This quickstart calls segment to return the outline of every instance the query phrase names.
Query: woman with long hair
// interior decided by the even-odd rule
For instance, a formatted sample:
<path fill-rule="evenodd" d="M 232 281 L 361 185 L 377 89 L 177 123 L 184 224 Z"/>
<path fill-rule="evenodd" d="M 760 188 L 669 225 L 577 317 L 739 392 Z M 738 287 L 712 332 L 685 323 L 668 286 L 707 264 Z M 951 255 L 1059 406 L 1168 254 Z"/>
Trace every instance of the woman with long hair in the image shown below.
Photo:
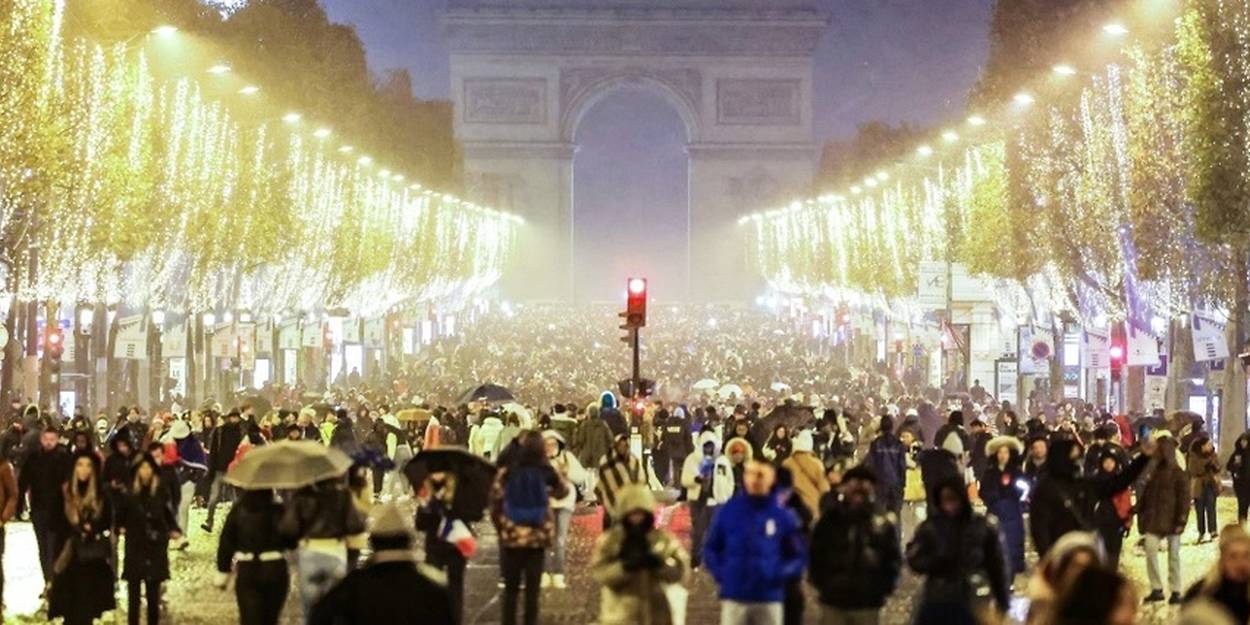
<path fill-rule="evenodd" d="M 53 580 L 49 595 L 49 618 L 63 617 L 65 625 L 89 625 L 104 613 L 115 608 L 114 593 L 114 571 L 111 560 L 113 553 L 109 534 L 112 523 L 112 508 L 102 486 L 100 460 L 94 454 L 81 453 L 74 456 L 71 474 L 63 486 L 64 513 L 72 534 L 55 562 Z"/>
<path fill-rule="evenodd" d="M 123 576 L 128 586 L 128 617 L 130 625 L 138 625 L 140 621 L 140 603 L 142 595 L 147 597 L 148 625 L 158 625 L 160 618 L 160 585 L 170 577 L 168 552 L 170 539 L 181 539 L 181 531 L 176 521 L 169 488 L 162 485 L 158 463 L 151 454 L 146 453 L 139 456 L 131 468 L 131 482 L 119 508 L 117 523 L 119 530 L 125 537 L 125 558 Z"/>

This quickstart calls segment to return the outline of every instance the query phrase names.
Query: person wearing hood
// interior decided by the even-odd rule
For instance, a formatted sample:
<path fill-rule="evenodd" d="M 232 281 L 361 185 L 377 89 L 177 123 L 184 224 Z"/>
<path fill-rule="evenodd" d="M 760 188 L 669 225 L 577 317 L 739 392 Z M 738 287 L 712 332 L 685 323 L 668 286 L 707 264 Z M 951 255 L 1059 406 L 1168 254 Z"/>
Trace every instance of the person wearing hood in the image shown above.
<path fill-rule="evenodd" d="M 820 503 L 823 496 L 830 491 L 830 485 L 826 477 L 824 465 L 814 452 L 813 436 L 811 430 L 802 430 L 794 437 L 792 445 L 793 452 L 782 464 L 782 468 L 789 471 L 792 477 L 794 491 L 814 521 L 818 520 L 821 512 Z"/>
<path fill-rule="evenodd" d="M 186 534 L 189 528 L 189 514 L 198 484 L 207 477 L 209 470 L 209 461 L 202 444 L 191 428 L 187 421 L 181 419 L 173 421 L 170 428 L 177 459 L 175 469 L 180 495 L 176 512 L 177 526 L 183 529 L 183 535 L 177 547 L 184 550 L 188 544 Z"/>
<path fill-rule="evenodd" d="M 127 429 L 123 428 L 109 441 L 110 453 L 104 461 L 103 466 L 103 480 L 110 497 L 114 498 L 114 504 L 129 489 L 130 469 L 133 458 L 136 453 Z M 86 453 L 94 453 L 90 451 Z"/>
<path fill-rule="evenodd" d="M 1235 623 L 1242 624 L 1250 622 L 1250 534 L 1239 524 L 1226 526 L 1219 535 L 1219 558 L 1206 577 L 1191 586 L 1184 596 L 1183 601 L 1187 608 L 1203 599 L 1211 601 L 1227 611 Z"/>
<path fill-rule="evenodd" d="M 598 404 L 592 404 L 587 406 L 585 419 L 578 425 L 571 447 L 575 450 L 579 460 L 583 466 L 589 469 L 597 468 L 611 452 L 613 437 L 612 430 L 600 417 L 600 408 Z"/>
<path fill-rule="evenodd" d="M 718 584 L 721 603 L 721 625 L 782 625 L 787 583 L 802 576 L 807 558 L 806 539 L 799 520 L 794 512 L 782 506 L 772 494 L 776 473 L 774 466 L 764 460 L 750 460 L 745 471 L 743 492 L 729 500 L 714 517 L 703 548 L 703 561 Z"/>
<path fill-rule="evenodd" d="M 1041 558 L 1061 536 L 1073 531 L 1093 531 L 1101 528 L 1108 532 L 1119 531 L 1122 522 L 1115 513 L 1113 498 L 1133 484 L 1147 466 L 1153 447 L 1144 447 L 1141 455 L 1122 471 L 1114 473 L 1101 472 L 1092 476 L 1080 476 L 1083 450 L 1075 440 L 1061 439 L 1053 442 L 1048 452 L 1045 468 L 1032 491 L 1030 509 L 1030 527 L 1035 549 Z"/>
<path fill-rule="evenodd" d="M 1025 625 L 1038 625 L 1049 623 L 1057 600 L 1071 590 L 1074 582 L 1085 569 L 1107 567 L 1106 553 L 1098 535 L 1091 532 L 1077 532 L 1068 532 L 1059 539 L 1039 562 L 1029 582 L 1027 593 L 1029 608 L 1025 621 Z"/>
<path fill-rule="evenodd" d="M 959 438 L 960 448 L 965 451 L 971 449 L 972 441 L 964 425 L 964 413 L 960 410 L 952 410 L 949 415 L 946 423 L 936 432 L 934 440 L 934 446 L 941 448 L 948 448 L 948 439 L 953 436 Z"/>
<path fill-rule="evenodd" d="M 693 451 L 691 428 L 684 409 L 678 405 L 671 414 L 666 410 L 659 411 L 655 420 L 655 427 L 659 435 L 659 444 L 654 456 L 657 471 L 660 475 L 662 483 L 669 484 L 679 483 L 685 460 Z"/>
<path fill-rule="evenodd" d="M 1170 603 L 1179 603 L 1181 590 L 1180 537 L 1188 520 L 1191 495 L 1189 479 L 1184 470 L 1178 466 L 1175 439 L 1165 431 L 1161 431 L 1152 439 L 1143 440 L 1143 451 L 1152 446 L 1147 440 L 1157 440 L 1157 449 L 1152 454 L 1150 474 L 1138 494 L 1138 530 L 1143 534 L 1148 575 L 1152 590 L 1145 602 L 1157 602 L 1164 600 L 1163 583 L 1158 566 L 1157 555 L 1161 542 L 1166 541 L 1168 551 Z"/>
<path fill-rule="evenodd" d="M 600 615 L 598 622 L 602 625 L 677 625 L 679 621 L 678 608 L 684 612 L 684 606 L 674 606 L 670 601 L 670 587 L 680 584 L 690 570 L 687 556 L 674 536 L 655 526 L 654 510 L 655 502 L 649 488 L 632 484 L 621 492 L 614 515 L 620 522 L 601 535 L 596 544 L 591 564 L 592 577 L 601 585 Z"/>
<path fill-rule="evenodd" d="M 1043 472 L 1049 454 L 1050 442 L 1045 433 L 1037 432 L 1028 435 L 1024 441 L 1027 448 L 1027 456 L 1023 464 L 1023 471 L 1032 484 L 1036 484 Z"/>
<path fill-rule="evenodd" d="M 116 523 L 120 533 L 125 536 L 125 555 L 123 576 L 128 586 L 128 617 L 130 625 L 138 625 L 140 621 L 140 599 L 146 595 L 148 625 L 157 625 L 160 619 L 160 595 L 162 583 L 170 578 L 169 554 L 169 541 L 181 539 L 181 530 L 177 523 L 168 487 L 164 485 L 159 461 L 149 452 L 138 456 L 131 468 L 128 487 L 117 508 Z"/>
<path fill-rule="evenodd" d="M 494 460 L 496 456 L 496 448 L 504 427 L 503 421 L 494 413 L 487 413 L 480 423 L 474 427 L 469 437 L 468 447 L 471 452 L 488 460 Z"/>
<path fill-rule="evenodd" d="M 846 472 L 837 490 L 837 500 L 825 510 L 813 531 L 808 581 L 819 593 L 822 612 L 822 623 L 869 625 L 879 622 L 881 609 L 897 586 L 902 560 L 897 530 L 888 516 L 878 511 L 874 504 L 876 493 L 876 476 L 870 468 L 861 465 Z"/>
<path fill-rule="evenodd" d="M 979 492 L 988 512 L 997 519 L 1004 541 L 1012 576 L 1022 573 L 1025 569 L 1025 542 L 1024 505 L 1025 489 L 1020 486 L 1024 479 L 1021 467 L 1022 445 L 1016 437 L 1000 436 L 991 439 L 986 445 L 985 450 L 988 465 L 980 476 Z"/>
<path fill-rule="evenodd" d="M 625 433 L 615 437 L 610 455 L 598 468 L 595 486 L 596 499 L 603 505 L 603 526 L 605 530 L 611 526 L 612 520 L 610 512 L 616 508 L 617 494 L 628 485 L 635 484 L 647 486 L 648 482 L 645 467 L 640 460 L 631 453 L 629 436 Z"/>
<path fill-rule="evenodd" d="M 699 449 L 689 454 L 684 460 L 681 472 L 681 483 L 689 503 L 691 522 L 691 562 L 693 569 L 701 566 L 701 556 L 704 536 L 717 510 L 733 496 L 735 490 L 734 473 L 729 459 L 719 453 L 719 440 L 714 431 L 706 430 L 699 435 Z"/>
<path fill-rule="evenodd" d="M 552 506 L 555 516 L 556 534 L 547 555 L 546 566 L 542 582 L 543 587 L 553 586 L 561 590 L 567 587 L 565 577 L 565 565 L 568 535 L 577 500 L 577 493 L 585 488 L 591 475 L 567 448 L 565 440 L 561 434 L 554 430 L 545 430 L 543 436 L 548 460 L 559 476 L 571 486 L 565 496 L 552 501 Z"/>
<path fill-rule="evenodd" d="M 762 447 L 762 457 L 767 459 L 779 467 L 790 454 L 792 451 L 792 442 L 790 436 L 789 428 L 785 424 L 778 423 L 775 427 Z"/>
<path fill-rule="evenodd" d="M 728 459 L 731 467 L 734 483 L 733 495 L 738 495 L 743 491 L 745 470 L 752 459 L 756 458 L 751 443 L 745 438 L 731 438 L 723 445 L 723 453 Z"/>
<path fill-rule="evenodd" d="M 308 621 L 310 625 L 370 625 L 376 623 L 393 623 L 397 625 L 455 625 L 459 623 L 443 575 L 438 571 L 420 562 L 414 549 L 415 535 L 411 524 L 395 505 L 387 504 L 379 507 L 373 516 L 369 543 L 373 553 L 363 566 L 353 571 L 335 585 L 312 608 Z"/>
<path fill-rule="evenodd" d="M 629 431 L 629 426 L 627 421 L 619 409 L 617 399 L 611 391 L 605 391 L 601 394 L 600 403 L 600 417 L 602 421 L 608 425 L 611 431 L 614 436 L 628 435 Z"/>
<path fill-rule="evenodd" d="M 569 452 L 576 454 L 580 450 L 572 443 L 576 443 L 576 434 L 578 427 L 578 422 L 568 409 L 564 404 L 555 404 L 550 419 L 550 429 L 555 431 L 560 434 L 564 441 L 568 442 L 570 447 Z"/>
<path fill-rule="evenodd" d="M 1206 542 L 1209 533 L 1210 540 L 1215 540 L 1218 535 L 1216 504 L 1221 487 L 1220 480 L 1220 465 L 1213 442 L 1207 434 L 1198 434 L 1191 442 L 1186 459 L 1186 470 L 1190 478 L 1191 492 L 1196 513 L 1199 536 L 1196 543 Z"/>
<path fill-rule="evenodd" d="M 331 432 L 328 444 L 350 456 L 358 451 L 361 446 L 361 441 L 372 429 L 371 419 L 363 417 L 354 423 L 347 409 L 339 407 L 334 413 Z"/>
<path fill-rule="evenodd" d="M 901 512 L 906 474 L 906 450 L 897 436 L 893 433 L 893 419 L 886 414 L 880 418 L 878 435 L 870 444 L 866 462 L 877 478 L 874 482 L 877 492 L 877 503 L 885 510 L 897 516 Z"/>
<path fill-rule="evenodd" d="M 1227 462 L 1225 468 L 1230 475 L 1237 502 L 1237 515 L 1238 523 L 1243 524 L 1247 521 L 1247 514 L 1250 509 L 1250 431 L 1241 434 L 1234 443 L 1234 450 Z"/>
<path fill-rule="evenodd" d="M 925 578 L 916 612 L 918 622 L 971 622 L 989 615 L 1005 613 L 1009 606 L 1011 584 L 1007 576 L 1008 569 L 996 520 L 973 511 L 963 479 L 948 477 L 935 486 L 929 497 L 934 504 L 928 517 L 918 528 L 906 551 L 906 559 L 911 569 Z M 934 620 L 935 615 L 943 615 L 939 620 Z"/>

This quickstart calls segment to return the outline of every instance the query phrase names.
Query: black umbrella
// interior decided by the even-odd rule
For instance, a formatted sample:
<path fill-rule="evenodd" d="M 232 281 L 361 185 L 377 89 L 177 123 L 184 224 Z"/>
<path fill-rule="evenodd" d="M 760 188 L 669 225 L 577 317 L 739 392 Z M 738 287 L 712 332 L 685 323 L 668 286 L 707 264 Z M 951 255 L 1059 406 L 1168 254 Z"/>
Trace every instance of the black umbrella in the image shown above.
<path fill-rule="evenodd" d="M 471 388 L 460 396 L 458 403 L 465 404 L 476 401 L 499 402 L 513 401 L 515 399 L 512 393 L 508 389 L 498 385 L 487 383 Z"/>
<path fill-rule="evenodd" d="M 456 475 L 455 493 L 451 508 L 452 515 L 468 523 L 481 521 L 488 504 L 490 491 L 495 477 L 496 467 L 482 458 L 458 447 L 439 447 L 434 449 L 421 451 L 404 467 L 404 473 L 414 489 L 419 489 L 430 474 L 440 472 Z"/>

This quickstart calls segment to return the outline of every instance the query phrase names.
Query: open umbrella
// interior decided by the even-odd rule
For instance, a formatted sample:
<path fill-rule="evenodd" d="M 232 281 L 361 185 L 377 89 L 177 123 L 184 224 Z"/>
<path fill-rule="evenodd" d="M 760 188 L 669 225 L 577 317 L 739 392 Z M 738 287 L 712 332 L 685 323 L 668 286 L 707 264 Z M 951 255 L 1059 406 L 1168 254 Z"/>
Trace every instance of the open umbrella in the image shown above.
<path fill-rule="evenodd" d="M 731 397 L 741 398 L 744 396 L 742 388 L 738 385 L 734 384 L 726 384 L 719 389 L 718 394 L 722 399 L 728 399 Z"/>
<path fill-rule="evenodd" d="M 455 475 L 457 480 L 452 507 L 452 515 L 469 523 L 482 520 L 489 501 L 489 495 L 496 471 L 494 465 L 462 448 L 452 447 L 440 447 L 421 451 L 404 467 L 404 473 L 415 490 L 419 489 L 431 473 L 443 472 Z"/>
<path fill-rule="evenodd" d="M 395 416 L 398 421 L 403 422 L 408 422 L 412 421 L 423 422 L 428 421 L 432 415 L 431 410 L 416 408 L 400 410 Z"/>
<path fill-rule="evenodd" d="M 770 390 L 777 392 L 783 392 L 788 391 L 792 388 L 789 385 L 782 382 L 775 382 L 770 385 Z"/>
<path fill-rule="evenodd" d="M 718 381 L 709 378 L 698 381 L 692 387 L 693 390 L 704 391 L 711 391 L 716 389 L 719 385 Z"/>
<path fill-rule="evenodd" d="M 507 402 L 515 399 L 511 391 L 499 385 L 487 383 L 472 388 L 463 393 L 456 403 L 465 404 L 476 401 L 497 402 Z"/>
<path fill-rule="evenodd" d="M 343 475 L 352 465 L 352 459 L 337 449 L 324 446 L 316 441 L 284 441 L 255 448 L 247 452 L 227 474 L 224 481 L 245 490 L 268 489 L 297 489 L 327 479 Z"/>

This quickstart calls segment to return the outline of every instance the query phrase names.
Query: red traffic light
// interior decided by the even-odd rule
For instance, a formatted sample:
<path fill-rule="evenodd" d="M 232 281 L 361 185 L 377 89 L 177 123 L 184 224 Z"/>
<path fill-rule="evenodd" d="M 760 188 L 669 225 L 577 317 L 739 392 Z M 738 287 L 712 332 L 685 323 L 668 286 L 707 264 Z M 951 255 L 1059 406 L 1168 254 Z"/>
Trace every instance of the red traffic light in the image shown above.
<path fill-rule="evenodd" d="M 52 327 L 45 330 L 44 343 L 44 347 L 45 355 L 50 359 L 57 360 L 62 357 L 64 350 L 64 337 L 63 330 L 58 327 Z"/>
<path fill-rule="evenodd" d="M 638 328 L 645 327 L 646 323 L 647 289 L 647 280 L 643 278 L 633 277 L 627 280 L 627 306 L 624 315 L 626 321 L 625 328 Z"/>
<path fill-rule="evenodd" d="M 1124 351 L 1122 346 L 1118 345 L 1114 345 L 1110 347 L 1109 353 L 1110 357 L 1113 361 L 1118 361 L 1122 359 L 1124 355 Z"/>

